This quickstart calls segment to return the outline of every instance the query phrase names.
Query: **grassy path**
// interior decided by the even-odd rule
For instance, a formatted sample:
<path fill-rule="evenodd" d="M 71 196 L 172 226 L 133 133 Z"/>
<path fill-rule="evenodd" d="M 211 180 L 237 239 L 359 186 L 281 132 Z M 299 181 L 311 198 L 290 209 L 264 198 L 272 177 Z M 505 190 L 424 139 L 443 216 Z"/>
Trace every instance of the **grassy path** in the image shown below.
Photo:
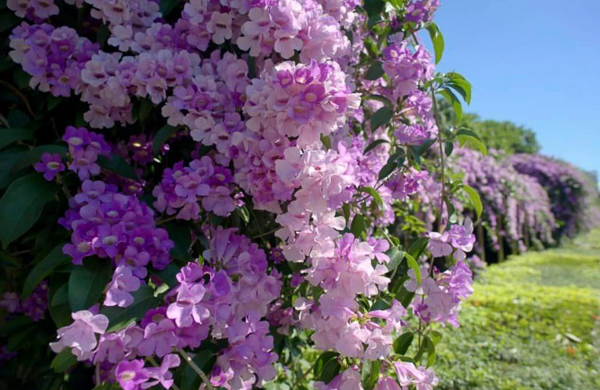
<path fill-rule="evenodd" d="M 600 389 L 600 230 L 597 230 L 560 249 L 529 253 L 515 257 L 502 264 L 489 267 L 476 282 L 475 293 L 464 305 L 460 317 L 461 325 L 460 329 L 450 329 L 440 346 L 436 371 L 441 378 L 439 389 Z"/>

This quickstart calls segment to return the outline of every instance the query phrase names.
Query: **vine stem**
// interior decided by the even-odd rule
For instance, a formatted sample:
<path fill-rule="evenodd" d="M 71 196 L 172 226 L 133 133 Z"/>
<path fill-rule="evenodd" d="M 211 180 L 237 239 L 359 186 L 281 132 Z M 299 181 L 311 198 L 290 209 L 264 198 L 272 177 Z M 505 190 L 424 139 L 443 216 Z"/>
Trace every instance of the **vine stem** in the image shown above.
<path fill-rule="evenodd" d="M 176 219 L 176 215 L 175 215 L 168 217 L 157 221 L 156 224 L 159 225 L 164 224 L 168 222 L 172 221 Z"/>
<path fill-rule="evenodd" d="M 95 371 L 96 381 L 96 385 L 100 385 L 102 382 L 101 383 L 100 367 L 99 362 L 97 365 L 96 363 Z"/>
<path fill-rule="evenodd" d="M 439 213 L 438 217 L 439 219 L 439 224 L 438 228 L 439 234 L 443 232 L 445 227 L 443 223 L 443 217 L 444 201 L 446 197 L 445 180 L 445 154 L 443 144 L 442 136 L 442 132 L 440 127 L 439 114 L 437 105 L 437 101 L 434 89 L 432 85 L 430 88 L 432 97 L 434 116 L 435 123 L 438 128 L 438 134 L 437 139 L 439 147 L 440 158 L 441 172 L 441 193 Z M 429 274 L 433 276 L 434 268 L 434 264 L 435 258 L 432 254 L 431 258 L 429 270 Z"/>
<path fill-rule="evenodd" d="M 439 220 L 439 224 L 438 229 L 440 233 L 443 232 L 444 228 L 442 221 L 443 216 L 444 200 L 446 196 L 445 187 L 445 163 L 443 143 L 441 131 L 439 121 L 439 116 L 436 97 L 435 92 L 432 85 L 431 90 L 434 113 L 434 119 L 438 128 L 438 135 L 437 139 L 439 147 L 441 168 L 441 194 L 439 214 L 438 218 Z"/>
<path fill-rule="evenodd" d="M 4 85 L 5 86 L 18 96 L 22 101 L 31 117 L 35 117 L 35 115 L 25 95 L 18 89 L 4 80 L 0 80 L 0 84 Z"/>
<path fill-rule="evenodd" d="M 195 371 L 205 384 L 209 390 L 215 390 L 204 372 L 194 363 L 192 359 L 183 349 L 179 348 L 177 349 L 179 353 L 190 367 Z"/>

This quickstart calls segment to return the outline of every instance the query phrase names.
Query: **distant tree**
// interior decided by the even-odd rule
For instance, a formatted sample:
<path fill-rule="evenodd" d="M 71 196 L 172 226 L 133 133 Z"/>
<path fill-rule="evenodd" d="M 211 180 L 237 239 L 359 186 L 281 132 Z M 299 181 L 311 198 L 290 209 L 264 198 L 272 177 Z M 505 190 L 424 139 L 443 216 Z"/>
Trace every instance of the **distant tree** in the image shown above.
<path fill-rule="evenodd" d="M 536 134 L 531 130 L 508 121 L 481 120 L 479 116 L 475 114 L 465 114 L 461 122 L 462 125 L 469 128 L 478 133 L 489 149 L 492 148 L 503 150 L 506 154 L 523 153 L 536 153 L 540 151 L 540 146 L 536 138 Z"/>
<path fill-rule="evenodd" d="M 468 128 L 476 132 L 483 140 L 488 148 L 492 148 L 504 151 L 505 154 L 526 153 L 530 154 L 539 152 L 540 146 L 533 131 L 509 121 L 482 120 L 477 114 L 465 113 L 461 119 L 460 126 Z M 453 122 L 455 114 L 449 103 L 444 99 L 439 99 L 439 110 L 443 123 L 448 123 Z"/>

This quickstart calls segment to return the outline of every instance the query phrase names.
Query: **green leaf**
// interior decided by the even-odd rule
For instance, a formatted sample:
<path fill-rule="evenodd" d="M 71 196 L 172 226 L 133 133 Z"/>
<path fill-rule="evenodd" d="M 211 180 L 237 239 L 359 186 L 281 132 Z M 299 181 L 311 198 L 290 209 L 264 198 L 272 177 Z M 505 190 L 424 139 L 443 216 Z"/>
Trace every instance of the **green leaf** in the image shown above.
<path fill-rule="evenodd" d="M 331 149 L 331 139 L 329 136 L 321 135 L 320 139 L 321 139 L 322 144 L 324 145 L 327 150 Z"/>
<path fill-rule="evenodd" d="M 162 282 L 167 284 L 171 288 L 175 287 L 179 282 L 177 281 L 176 276 L 181 268 L 172 263 L 164 269 L 155 273 L 159 277 Z"/>
<path fill-rule="evenodd" d="M 365 149 L 363 153 L 365 154 L 372 150 L 378 146 L 385 143 L 389 143 L 389 141 L 384 139 L 379 139 L 370 143 Z"/>
<path fill-rule="evenodd" d="M 369 67 L 364 77 L 368 80 L 376 80 L 380 78 L 384 73 L 384 71 L 382 67 L 382 63 L 378 61 L 376 61 Z"/>
<path fill-rule="evenodd" d="M 4 321 L 4 322 L 0 327 L 0 332 L 3 336 L 7 336 L 18 331 L 19 329 L 27 326 L 33 323 L 30 317 L 24 315 L 18 317 L 12 318 L 8 321 Z"/>
<path fill-rule="evenodd" d="M 139 180 L 134 168 L 129 165 L 121 156 L 116 155 L 112 155 L 110 159 L 104 156 L 99 156 L 97 161 L 100 166 L 121 176 L 133 180 Z"/>
<path fill-rule="evenodd" d="M 156 155 L 159 152 L 168 139 L 172 136 L 175 131 L 175 128 L 169 125 L 165 125 L 157 132 L 154 138 L 153 143 L 153 151 Z"/>
<path fill-rule="evenodd" d="M 2 128 L 0 131 L 0 149 L 1 149 L 17 141 L 29 141 L 34 139 L 33 131 L 31 129 L 17 128 Z"/>
<path fill-rule="evenodd" d="M 388 269 L 388 271 L 392 271 L 401 264 L 401 263 L 404 258 L 405 253 L 396 246 L 392 246 L 386 253 L 390 259 L 390 262 L 387 263 L 386 266 Z"/>
<path fill-rule="evenodd" d="M 487 155 L 487 149 L 484 143 L 480 141 L 478 137 L 474 137 L 470 135 L 460 134 L 461 130 L 457 136 L 457 138 L 461 147 L 467 147 L 473 150 L 478 151 L 483 155 Z"/>
<path fill-rule="evenodd" d="M 139 111 L 138 116 L 139 119 L 141 124 L 144 125 L 152 108 L 153 108 L 152 102 L 148 99 L 144 99 L 141 103 Z"/>
<path fill-rule="evenodd" d="M 442 333 L 439 332 L 434 330 L 432 330 L 429 332 L 429 336 L 434 345 L 438 345 L 440 341 L 441 341 L 443 337 Z"/>
<path fill-rule="evenodd" d="M 60 97 L 56 97 L 51 95 L 47 95 L 47 100 L 46 98 L 47 104 L 47 110 L 50 111 L 57 107 L 63 100 L 64 102 L 64 98 Z"/>
<path fill-rule="evenodd" d="M 12 172 L 15 165 L 21 156 L 28 150 L 25 146 L 20 146 L 16 145 L 5 149 L 0 152 L 0 188 L 6 188 L 18 175 Z"/>
<path fill-rule="evenodd" d="M 343 213 L 346 223 L 345 225 L 347 226 L 349 222 L 350 216 L 350 207 L 349 203 L 344 203 L 342 207 Z"/>
<path fill-rule="evenodd" d="M 380 171 L 378 175 L 378 180 L 380 181 L 385 179 L 397 169 L 403 165 L 405 160 L 406 154 L 405 150 L 402 148 L 397 148 L 395 153 L 390 156 L 387 161 Z"/>
<path fill-rule="evenodd" d="M 394 352 L 401 355 L 405 355 L 409 348 L 414 338 L 414 334 L 412 332 L 408 332 L 399 336 L 393 343 Z"/>
<path fill-rule="evenodd" d="M 73 355 L 70 348 L 64 348 L 59 354 L 55 356 L 51 363 L 51 368 L 53 368 L 55 372 L 59 373 L 64 372 L 73 366 L 77 363 L 77 359 L 75 355 Z"/>
<path fill-rule="evenodd" d="M 415 361 L 421 361 L 422 357 L 426 352 L 428 357 L 426 366 L 428 367 L 434 364 L 436 358 L 435 345 L 433 341 L 428 337 L 430 336 L 425 336 L 417 354 L 415 357 Z"/>
<path fill-rule="evenodd" d="M 110 34 L 110 32 L 107 26 L 106 25 L 102 25 L 97 29 L 96 34 L 96 41 L 100 46 L 102 48 L 104 47 L 107 40 Z"/>
<path fill-rule="evenodd" d="M 0 15 L 0 32 L 4 32 L 10 30 L 17 25 L 18 25 L 21 20 L 21 19 L 16 16 L 11 12 L 7 12 Z"/>
<path fill-rule="evenodd" d="M 469 197 L 472 204 L 475 209 L 477 217 L 477 219 L 480 219 L 482 214 L 483 208 L 482 202 L 480 197 L 478 193 L 475 189 L 470 186 L 465 184 L 464 186 L 463 184 L 463 189 L 467 194 Z"/>
<path fill-rule="evenodd" d="M 417 282 L 420 286 L 422 277 L 421 272 L 419 265 L 415 259 L 410 254 L 406 253 L 405 252 L 405 257 L 406 257 L 409 268 L 410 268 L 414 271 Z"/>
<path fill-rule="evenodd" d="M 435 63 L 438 64 L 442 58 L 445 45 L 443 36 L 438 27 L 435 23 L 431 22 L 427 27 L 429 33 L 433 44 L 435 56 Z"/>
<path fill-rule="evenodd" d="M 372 312 L 372 311 L 381 310 L 386 310 L 390 308 L 391 308 L 391 304 L 382 298 L 380 298 L 372 305 L 369 311 Z"/>
<path fill-rule="evenodd" d="M 75 266 L 69 277 L 68 297 L 73 312 L 90 309 L 89 308 L 97 303 L 107 285 L 110 281 L 112 273 L 112 267 L 109 259 L 89 258 L 85 258 L 82 266 Z"/>
<path fill-rule="evenodd" d="M 174 247 L 170 250 L 170 255 L 176 259 L 180 260 L 191 261 L 191 256 L 189 252 L 191 244 L 191 232 L 190 228 L 186 224 L 177 222 L 169 222 L 164 226 L 168 233 L 170 239 L 175 243 Z"/>
<path fill-rule="evenodd" d="M 449 141 L 446 141 L 444 144 L 444 151 L 445 155 L 449 157 L 452 153 L 454 148 L 454 143 Z"/>
<path fill-rule="evenodd" d="M 430 240 L 426 237 L 422 237 L 413 242 L 412 244 L 407 251 L 407 253 L 411 255 L 414 259 L 418 259 L 421 256 L 425 249 L 429 241 Z"/>
<path fill-rule="evenodd" d="M 374 389 L 376 385 L 379 378 L 380 370 L 380 361 L 378 360 L 373 361 L 364 359 L 363 363 L 361 375 L 361 380 L 364 390 L 370 390 Z"/>
<path fill-rule="evenodd" d="M 395 296 L 396 300 L 397 300 L 404 306 L 402 307 L 408 308 L 416 293 L 408 291 L 403 284 L 410 278 L 406 277 L 404 278 L 399 280 L 400 284 L 398 291 Z"/>
<path fill-rule="evenodd" d="M 462 104 L 456 95 L 449 88 L 445 88 L 439 91 L 439 92 L 450 104 L 455 114 L 453 124 L 457 124 L 461 121 L 463 113 Z"/>
<path fill-rule="evenodd" d="M 367 28 L 370 29 L 375 26 L 384 21 L 384 20 L 380 14 L 376 14 L 371 17 L 369 17 L 367 24 Z"/>
<path fill-rule="evenodd" d="M 390 159 L 381 169 L 378 175 L 378 180 L 380 181 L 385 179 L 386 178 L 395 171 L 398 167 L 396 160 L 392 160 Z"/>
<path fill-rule="evenodd" d="M 160 3 L 160 11 L 164 17 L 168 16 L 175 8 L 179 2 L 179 0 L 161 0 Z"/>
<path fill-rule="evenodd" d="M 29 83 L 31 79 L 31 75 L 30 75 L 21 69 L 19 68 L 13 72 L 13 78 L 18 88 L 24 90 L 22 89 L 26 89 L 29 87 Z M 2 23 L 1 21 L 0 24 Z"/>
<path fill-rule="evenodd" d="M 39 218 L 41 214 L 45 204 L 52 200 L 58 189 L 58 187 L 52 183 L 46 181 L 41 175 L 35 173 L 20 178 L 13 182 L 0 200 L 0 225 L 2 228 L 0 231 L 0 239 L 4 248 L 28 231 L 36 222 Z"/>
<path fill-rule="evenodd" d="M 15 173 L 16 172 L 29 166 L 33 165 L 41 160 L 41 156 L 45 153 L 58 154 L 62 157 L 66 157 L 67 149 L 65 146 L 59 145 L 42 145 L 29 150 L 23 153 L 22 155 L 15 164 L 12 169 Z"/>
<path fill-rule="evenodd" d="M 371 117 L 370 121 L 371 127 L 371 131 L 373 132 L 381 126 L 386 124 L 390 121 L 393 116 L 393 110 L 388 107 L 382 107 Z"/>
<path fill-rule="evenodd" d="M 160 299 L 154 296 L 152 288 L 147 285 L 141 285 L 139 289 L 132 293 L 135 302 L 126 308 L 112 307 L 105 307 L 99 312 L 108 317 L 110 324 L 106 332 L 113 332 L 123 329 L 131 323 L 137 321 L 143 317 L 148 310 L 155 308 L 161 303 Z"/>
<path fill-rule="evenodd" d="M 316 361 L 314 365 L 313 370 L 314 376 L 316 380 L 326 382 L 324 383 L 329 383 L 333 378 L 339 374 L 341 367 L 338 361 L 339 354 L 334 352 L 327 351 L 322 353 Z"/>
<path fill-rule="evenodd" d="M 62 249 L 64 244 L 59 244 L 53 249 L 40 261 L 36 265 L 28 275 L 24 283 L 22 293 L 23 298 L 27 298 L 39 283 L 44 279 L 56 268 L 68 262 L 69 261 L 69 257 L 63 254 Z"/>
<path fill-rule="evenodd" d="M 365 0 L 364 3 L 364 8 L 367 12 L 368 17 L 372 17 L 375 15 L 379 14 L 383 11 L 385 4 L 386 3 L 382 0 Z"/>
<path fill-rule="evenodd" d="M 65 283 L 57 289 L 52 296 L 48 309 L 49 309 L 50 315 L 56 326 L 58 328 L 69 325 L 72 321 L 71 314 L 71 309 L 70 305 L 68 301 L 68 283 Z"/>
<path fill-rule="evenodd" d="M 446 81 L 446 85 L 453 89 L 461 95 L 467 104 L 470 104 L 471 100 L 472 91 L 472 87 L 469 81 L 467 80 L 461 75 L 455 72 L 450 72 L 445 75 Z"/>
<path fill-rule="evenodd" d="M 364 216 L 360 214 L 356 214 L 353 219 L 351 226 L 351 231 L 356 238 L 358 238 L 362 236 L 362 235 L 366 230 L 366 222 Z"/>
<path fill-rule="evenodd" d="M 386 207 L 381 197 L 377 191 L 374 188 L 370 187 L 360 187 L 358 190 L 371 196 L 376 204 L 381 208 L 382 208 Z"/>

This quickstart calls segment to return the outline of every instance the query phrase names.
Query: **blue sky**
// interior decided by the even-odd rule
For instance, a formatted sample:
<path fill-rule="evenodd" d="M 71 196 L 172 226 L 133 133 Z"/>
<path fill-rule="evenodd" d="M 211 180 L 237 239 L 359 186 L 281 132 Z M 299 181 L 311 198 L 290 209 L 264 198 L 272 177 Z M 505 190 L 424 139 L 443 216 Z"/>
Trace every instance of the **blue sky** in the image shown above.
<path fill-rule="evenodd" d="M 445 38 L 446 49 L 439 67 L 441 71 L 458 71 L 473 83 L 473 100 L 467 111 L 477 113 L 484 119 L 509 120 L 535 131 L 543 153 L 564 159 L 585 169 L 600 171 L 600 0 L 441 0 L 442 5 L 435 18 Z"/>

